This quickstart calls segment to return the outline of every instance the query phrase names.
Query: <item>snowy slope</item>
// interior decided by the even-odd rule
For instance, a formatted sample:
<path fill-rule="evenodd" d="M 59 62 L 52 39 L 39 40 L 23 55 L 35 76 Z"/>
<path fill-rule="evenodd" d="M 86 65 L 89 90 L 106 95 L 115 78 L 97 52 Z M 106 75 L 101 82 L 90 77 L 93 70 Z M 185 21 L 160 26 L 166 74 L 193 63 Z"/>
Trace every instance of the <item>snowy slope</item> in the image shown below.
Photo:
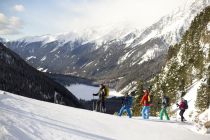
<path fill-rule="evenodd" d="M 209 109 L 204 112 L 200 114 L 198 114 L 198 111 L 196 107 L 197 93 L 198 89 L 200 88 L 203 81 L 203 79 L 196 81 L 188 88 L 186 95 L 183 98 L 187 100 L 188 102 L 188 106 L 189 108 L 185 111 L 184 116 L 187 121 L 193 123 L 194 127 L 191 128 L 191 130 L 199 133 L 206 133 L 207 129 L 204 126 L 205 123 L 210 120 L 210 114 L 208 114 L 208 113 L 210 109 Z M 172 107 L 172 111 L 177 110 L 176 114 L 176 119 L 180 120 L 179 109 L 178 110 L 176 105 L 175 103 Z M 180 103 L 180 100 L 179 101 Z"/>
<path fill-rule="evenodd" d="M 183 98 L 187 100 L 188 102 L 188 106 L 190 107 L 186 110 L 185 114 L 185 118 L 189 121 L 193 121 L 194 120 L 196 115 L 197 115 L 196 110 L 196 105 L 195 107 L 196 103 L 197 95 L 197 91 L 200 87 L 202 82 L 202 80 L 198 80 L 200 81 L 196 81 L 191 87 L 190 86 L 186 94 Z M 176 105 L 173 105 L 173 109 L 176 109 L 177 108 Z M 177 113 L 177 117 L 179 117 L 179 113 Z M 178 100 L 179 102 L 181 101 L 179 100 Z"/>
<path fill-rule="evenodd" d="M 206 133 L 207 129 L 204 126 L 204 124 L 208 121 L 210 121 L 210 114 L 208 114 L 208 113 L 210 109 L 210 108 L 202 113 L 200 114 L 198 114 L 198 111 L 196 106 L 197 94 L 198 89 L 200 88 L 203 81 L 203 79 L 202 79 L 198 81 L 193 84 L 189 89 L 187 93 L 184 97 L 184 98 L 188 100 L 188 104 L 190 108 L 186 110 L 186 114 L 185 114 L 187 119 L 195 123 L 194 131 L 196 131 L 200 133 Z"/>
<path fill-rule="evenodd" d="M 35 100 L 11 94 L 7 93 L 0 92 L 0 107 L 1 111 L 0 116 L 0 139 L 7 140 L 74 140 L 112 140 L 116 139 L 121 140 L 126 140 L 130 139 L 135 140 L 139 139 L 156 140 L 168 140 L 170 137 L 170 140 L 184 140 L 188 139 L 195 140 L 210 140 L 210 135 L 200 135 L 186 129 L 184 124 L 178 124 L 171 122 L 159 122 L 154 120 L 148 121 L 144 121 L 140 119 L 134 119 L 122 118 L 115 116 L 79 109 L 58 105 Z"/>
<path fill-rule="evenodd" d="M 99 87 L 85 85 L 83 84 L 75 84 L 73 85 L 65 87 L 70 91 L 79 99 L 88 100 L 92 100 L 93 98 L 92 94 L 95 93 L 97 93 L 99 91 Z M 110 88 L 109 97 L 110 98 L 115 96 L 117 97 L 124 96 L 115 90 Z M 98 97 L 94 97 L 95 99 Z"/>

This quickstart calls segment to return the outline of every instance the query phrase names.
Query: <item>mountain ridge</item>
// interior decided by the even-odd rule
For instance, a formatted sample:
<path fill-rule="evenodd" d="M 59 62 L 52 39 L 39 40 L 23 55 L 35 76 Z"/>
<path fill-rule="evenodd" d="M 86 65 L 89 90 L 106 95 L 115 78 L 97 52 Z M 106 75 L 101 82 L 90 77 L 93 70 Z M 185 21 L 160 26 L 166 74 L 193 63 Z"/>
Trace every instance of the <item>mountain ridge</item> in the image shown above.
<path fill-rule="evenodd" d="M 142 80 L 149 80 L 154 75 L 160 72 L 161 67 L 165 65 L 165 58 L 167 55 L 168 48 L 172 45 L 179 42 L 183 34 L 189 27 L 192 19 L 205 7 L 210 4 L 210 0 L 197 1 L 193 0 L 170 15 L 162 18 L 156 23 L 142 31 L 129 32 L 119 37 L 101 40 L 98 43 L 97 39 L 89 41 L 82 37 L 74 38 L 76 40 L 68 41 L 61 41 L 55 40 L 46 44 L 39 41 L 31 43 L 27 43 L 27 41 L 7 42 L 8 47 L 17 53 L 31 65 L 35 68 L 44 71 L 55 73 L 68 74 L 101 80 L 108 82 L 111 81 L 116 81 L 116 87 L 118 90 L 122 89 L 126 85 L 133 81 Z M 113 31 L 114 32 L 110 32 L 110 36 L 118 34 L 121 34 L 120 31 Z M 143 66 L 143 70 L 141 70 Z"/>

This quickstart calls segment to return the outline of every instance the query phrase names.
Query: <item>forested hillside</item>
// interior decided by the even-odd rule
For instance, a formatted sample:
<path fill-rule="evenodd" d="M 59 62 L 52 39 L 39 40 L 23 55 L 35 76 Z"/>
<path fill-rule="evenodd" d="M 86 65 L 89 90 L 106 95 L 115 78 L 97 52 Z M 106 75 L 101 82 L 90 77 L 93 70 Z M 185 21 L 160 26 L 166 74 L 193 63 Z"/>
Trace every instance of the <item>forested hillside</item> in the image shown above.
<path fill-rule="evenodd" d="M 14 93 L 20 95 L 40 100 L 56 103 L 72 106 L 77 107 L 82 107 L 78 100 L 74 95 L 61 85 L 46 76 L 42 73 L 30 66 L 16 54 L 7 48 L 1 43 L 0 44 L 0 90 L 2 90 Z"/>

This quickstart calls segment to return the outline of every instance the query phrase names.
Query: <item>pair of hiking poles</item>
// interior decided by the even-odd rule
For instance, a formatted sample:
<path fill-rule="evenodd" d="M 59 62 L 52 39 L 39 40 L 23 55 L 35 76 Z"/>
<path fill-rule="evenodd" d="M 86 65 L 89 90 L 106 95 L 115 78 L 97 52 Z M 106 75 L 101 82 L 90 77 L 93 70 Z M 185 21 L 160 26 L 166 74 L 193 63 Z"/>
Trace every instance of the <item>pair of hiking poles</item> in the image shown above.
<path fill-rule="evenodd" d="M 94 111 L 98 111 L 98 105 L 99 107 L 99 112 L 106 112 L 106 108 L 103 108 L 102 105 L 102 101 L 100 101 L 99 105 L 97 101 L 95 103 L 94 94 L 93 96 L 92 103 L 93 101 L 92 110 Z"/>

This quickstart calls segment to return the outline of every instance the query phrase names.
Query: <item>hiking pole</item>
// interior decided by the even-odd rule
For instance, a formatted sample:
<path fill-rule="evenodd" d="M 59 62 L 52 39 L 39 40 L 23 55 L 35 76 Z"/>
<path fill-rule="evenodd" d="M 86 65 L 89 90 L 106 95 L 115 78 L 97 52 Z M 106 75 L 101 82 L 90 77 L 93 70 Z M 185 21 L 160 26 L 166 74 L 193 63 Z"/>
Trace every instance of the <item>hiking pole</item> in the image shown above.
<path fill-rule="evenodd" d="M 100 112 L 102 112 L 102 102 L 100 102 Z"/>
<path fill-rule="evenodd" d="M 94 112 L 95 107 L 94 100 L 94 94 L 93 96 L 93 106 L 92 107 Z"/>
<path fill-rule="evenodd" d="M 178 121 L 177 116 L 177 112 L 178 110 L 175 112 L 176 122 Z M 177 100 L 177 96 L 176 94 L 175 99 L 176 105 L 178 101 L 177 102 L 178 98 Z M 177 107 L 178 107 L 178 106 L 177 105 Z"/>

